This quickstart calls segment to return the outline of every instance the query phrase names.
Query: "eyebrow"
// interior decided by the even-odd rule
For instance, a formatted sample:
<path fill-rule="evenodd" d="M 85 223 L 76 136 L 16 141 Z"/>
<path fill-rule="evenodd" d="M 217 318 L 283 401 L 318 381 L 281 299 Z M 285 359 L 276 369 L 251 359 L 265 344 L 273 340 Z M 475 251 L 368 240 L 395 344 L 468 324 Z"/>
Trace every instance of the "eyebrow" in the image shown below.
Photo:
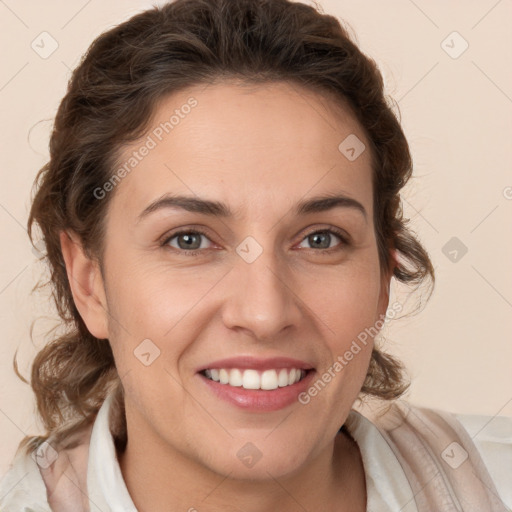
<path fill-rule="evenodd" d="M 210 216 L 226 218 L 233 218 L 234 214 L 231 210 L 228 205 L 222 202 L 198 198 L 190 196 L 165 194 L 148 205 L 140 214 L 137 219 L 137 224 L 150 214 L 159 210 L 171 208 L 172 209 L 178 209 Z M 298 216 L 327 211 L 336 208 L 346 208 L 358 211 L 362 214 L 367 222 L 367 211 L 361 203 L 351 197 L 341 194 L 330 194 L 328 195 L 318 196 L 298 202 L 295 206 L 294 211 Z"/>

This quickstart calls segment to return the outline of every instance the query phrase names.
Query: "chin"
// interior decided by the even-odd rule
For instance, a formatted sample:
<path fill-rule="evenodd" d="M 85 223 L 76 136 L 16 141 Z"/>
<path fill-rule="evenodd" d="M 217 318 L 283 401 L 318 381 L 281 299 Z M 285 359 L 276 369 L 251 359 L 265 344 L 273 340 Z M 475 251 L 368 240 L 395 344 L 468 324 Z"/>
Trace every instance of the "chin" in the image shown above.
<path fill-rule="evenodd" d="M 308 454 L 303 443 L 297 442 L 294 449 L 288 449 L 279 442 L 267 442 L 231 440 L 228 449 L 213 453 L 208 457 L 210 464 L 202 462 L 215 472 L 236 480 L 267 481 L 272 478 L 281 478 L 300 470 L 307 462 Z M 210 461 L 214 462 L 213 468 Z M 298 450 L 299 445 L 302 449 Z"/>

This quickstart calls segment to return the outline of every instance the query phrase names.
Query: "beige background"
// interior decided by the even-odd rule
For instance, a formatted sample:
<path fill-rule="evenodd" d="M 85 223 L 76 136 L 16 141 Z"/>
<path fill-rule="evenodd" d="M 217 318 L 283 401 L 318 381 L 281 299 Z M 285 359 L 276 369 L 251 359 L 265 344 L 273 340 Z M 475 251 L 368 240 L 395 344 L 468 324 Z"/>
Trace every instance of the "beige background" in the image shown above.
<path fill-rule="evenodd" d="M 405 131 L 412 150 L 416 176 L 406 189 L 405 212 L 434 261 L 438 282 L 434 296 L 421 313 L 386 326 L 388 349 L 404 359 L 414 383 L 407 398 L 416 404 L 463 413 L 512 416 L 512 230 L 512 143 L 512 4 L 511 0 L 452 1 L 400 0 L 388 1 L 322 0 L 322 10 L 348 21 L 363 51 L 375 59 L 384 75 L 389 94 L 398 102 Z M 38 321 L 34 327 L 34 345 L 29 338 L 32 320 L 53 313 L 44 295 L 29 296 L 30 290 L 44 270 L 32 252 L 25 229 L 31 185 L 37 170 L 47 159 L 48 132 L 58 104 L 65 91 L 70 71 L 96 35 L 156 2 L 142 0 L 74 1 L 0 0 L 0 37 L 3 63 L 0 67 L 1 157 L 0 223 L 2 232 L 0 276 L 0 317 L 1 321 L 0 370 L 0 477 L 4 473 L 23 434 L 39 432 L 31 389 L 17 378 L 12 369 L 13 353 L 18 350 L 21 371 L 27 376 L 31 361 L 51 320 Z M 30 45 L 45 30 L 59 43 L 56 51 L 44 60 Z M 454 236 L 467 247 L 467 253 L 454 262 L 453 246 L 445 244 Z M 403 297 L 403 290 L 393 289 L 395 297 Z M 458 55 L 466 40 L 469 46 L 465 52 Z"/>

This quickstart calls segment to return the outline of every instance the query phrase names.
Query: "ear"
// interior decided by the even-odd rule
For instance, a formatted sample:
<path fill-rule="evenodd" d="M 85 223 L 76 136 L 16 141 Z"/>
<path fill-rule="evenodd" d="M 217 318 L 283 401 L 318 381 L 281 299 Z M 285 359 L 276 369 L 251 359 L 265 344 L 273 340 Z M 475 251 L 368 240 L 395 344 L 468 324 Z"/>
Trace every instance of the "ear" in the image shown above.
<path fill-rule="evenodd" d="M 90 259 L 85 253 L 79 238 L 75 233 L 69 233 L 61 230 L 60 237 L 60 243 L 69 282 L 75 304 L 85 324 L 92 335 L 100 339 L 108 339 L 108 311 L 103 280 L 98 263 Z"/>

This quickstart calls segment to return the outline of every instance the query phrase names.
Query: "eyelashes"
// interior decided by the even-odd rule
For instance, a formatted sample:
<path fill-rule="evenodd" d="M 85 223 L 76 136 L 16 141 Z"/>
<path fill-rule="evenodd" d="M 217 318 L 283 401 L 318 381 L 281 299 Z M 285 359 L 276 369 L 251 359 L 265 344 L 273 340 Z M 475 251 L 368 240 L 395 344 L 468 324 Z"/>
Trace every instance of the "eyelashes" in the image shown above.
<path fill-rule="evenodd" d="M 162 244 L 165 247 L 169 247 L 169 242 L 174 239 L 184 235 L 192 235 L 190 234 L 202 236 L 209 239 L 207 233 L 201 230 L 197 229 L 191 229 L 179 231 L 170 235 L 170 236 L 166 237 Z M 170 248 L 176 251 L 186 253 L 184 254 L 188 256 L 192 256 L 204 251 L 207 249 L 187 249 L 172 247 Z"/>
<path fill-rule="evenodd" d="M 341 241 L 333 247 L 322 248 L 308 247 L 305 250 L 317 253 L 331 254 L 342 250 L 351 245 L 349 236 L 344 231 L 334 228 L 324 228 L 311 231 L 304 236 L 299 244 L 309 241 L 313 235 L 326 235 L 330 246 L 333 236 Z M 176 253 L 180 253 L 186 256 L 195 256 L 213 249 L 209 248 L 201 248 L 191 249 L 180 247 L 171 246 L 170 243 L 173 240 L 186 235 L 191 235 L 199 238 L 203 237 L 211 242 L 207 232 L 198 228 L 191 229 L 183 229 L 164 236 L 160 245 L 164 248 Z M 203 244 L 200 241 L 200 246 Z"/>
<path fill-rule="evenodd" d="M 326 234 L 330 236 L 333 235 L 341 240 L 341 243 L 333 247 L 323 248 L 318 249 L 322 251 L 329 251 L 340 250 L 345 247 L 349 245 L 349 241 L 346 234 L 340 230 L 332 228 L 327 228 L 313 231 L 304 236 L 303 241 L 308 239 L 314 235 L 320 234 L 324 235 Z M 312 250 L 318 250 L 313 247 Z"/>

